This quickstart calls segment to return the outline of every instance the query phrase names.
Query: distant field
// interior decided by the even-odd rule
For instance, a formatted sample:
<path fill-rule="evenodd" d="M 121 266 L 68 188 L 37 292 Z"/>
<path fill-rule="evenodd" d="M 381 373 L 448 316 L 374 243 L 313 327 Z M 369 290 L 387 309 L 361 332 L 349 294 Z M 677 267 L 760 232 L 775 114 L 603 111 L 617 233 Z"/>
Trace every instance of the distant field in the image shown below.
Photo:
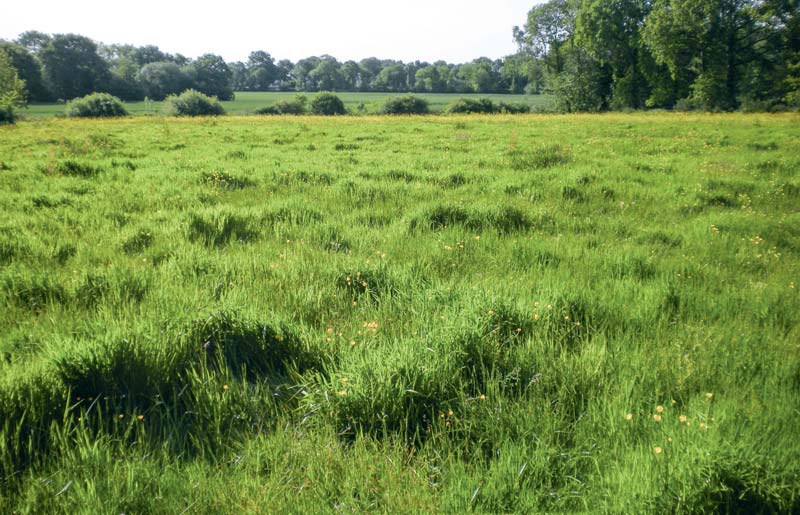
<path fill-rule="evenodd" d="M 498 101 L 529 104 L 532 108 L 541 107 L 546 107 L 552 104 L 552 97 L 545 95 L 487 95 L 465 94 L 414 94 L 429 100 L 432 111 L 441 111 L 447 105 L 456 99 L 461 97 L 488 98 Z M 297 93 L 289 92 L 238 92 L 234 101 L 222 102 L 228 114 L 251 114 L 257 109 L 271 104 L 279 100 L 293 97 Z M 385 93 L 337 93 L 342 99 L 348 109 L 354 112 L 377 112 L 385 99 L 397 95 Z M 58 104 L 35 104 L 19 111 L 21 115 L 30 118 L 62 115 L 65 109 L 64 105 Z M 125 102 L 130 113 L 137 115 L 152 115 L 159 114 L 161 109 L 161 102 Z M 310 99 L 316 93 L 305 93 Z"/>
<path fill-rule="evenodd" d="M 365 117 L 44 119 L 0 128 L 0 514 L 511 513 L 690 514 L 713 513 L 800 513 L 800 115 L 645 114 Z M 240 95 L 239 106 L 246 111 L 278 95 Z"/>

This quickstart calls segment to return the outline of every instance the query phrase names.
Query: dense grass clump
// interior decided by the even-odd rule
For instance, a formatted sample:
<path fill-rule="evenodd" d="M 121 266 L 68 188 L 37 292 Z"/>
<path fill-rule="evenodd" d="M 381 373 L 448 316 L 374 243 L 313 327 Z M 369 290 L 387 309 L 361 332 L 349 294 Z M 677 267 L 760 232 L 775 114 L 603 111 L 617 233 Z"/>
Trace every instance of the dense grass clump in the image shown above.
<path fill-rule="evenodd" d="M 217 116 L 225 114 L 225 110 L 220 103 L 215 97 L 210 97 L 200 92 L 190 89 L 178 95 L 172 95 L 166 98 L 164 102 L 164 113 L 170 116 Z"/>
<path fill-rule="evenodd" d="M 543 169 L 566 163 L 570 160 L 571 156 L 569 149 L 557 144 L 551 145 L 546 145 L 539 144 L 523 148 L 517 147 L 513 148 L 508 152 L 508 156 L 511 167 L 515 170 L 519 171 Z"/>
<path fill-rule="evenodd" d="M 87 178 L 91 178 L 96 176 L 103 172 L 103 168 L 97 166 L 87 162 L 69 159 L 68 160 L 58 161 L 54 163 L 49 163 L 41 168 L 42 172 L 49 175 L 56 175 Z"/>
<path fill-rule="evenodd" d="M 500 233 L 505 233 L 521 231 L 531 227 L 532 223 L 528 216 L 520 210 L 510 206 L 480 211 L 471 210 L 456 206 L 439 206 L 420 216 L 412 219 L 410 225 L 412 230 L 422 227 L 434 230 L 440 230 L 459 225 L 471 231 L 479 232 L 485 229 L 493 229 Z"/>
<path fill-rule="evenodd" d="M 228 211 L 215 209 L 197 213 L 190 213 L 187 225 L 187 238 L 193 242 L 200 242 L 213 247 L 218 247 L 227 245 L 234 241 L 245 243 L 256 239 L 259 235 L 259 222 L 253 214 L 240 214 Z"/>
<path fill-rule="evenodd" d="M 511 513 L 797 513 L 800 507 L 800 441 L 797 428 L 800 239 L 798 115 L 646 114 L 559 116 L 369 117 L 62 120 L 25 122 L 0 134 L 0 513 L 277 513 L 290 512 Z"/>
<path fill-rule="evenodd" d="M 67 117 L 90 118 L 117 117 L 129 115 L 127 111 L 120 99 L 108 93 L 95 93 L 79 98 L 68 101 L 65 112 Z"/>

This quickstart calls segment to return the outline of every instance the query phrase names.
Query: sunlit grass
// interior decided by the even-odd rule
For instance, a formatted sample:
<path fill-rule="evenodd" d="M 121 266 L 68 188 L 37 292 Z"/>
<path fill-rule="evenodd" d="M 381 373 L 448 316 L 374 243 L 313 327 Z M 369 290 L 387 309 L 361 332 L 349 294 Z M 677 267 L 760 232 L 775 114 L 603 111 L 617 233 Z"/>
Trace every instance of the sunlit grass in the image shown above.
<path fill-rule="evenodd" d="M 790 512 L 800 509 L 799 355 L 800 119 L 797 115 L 649 115 L 312 118 L 234 117 L 207 119 L 134 118 L 102 121 L 44 120 L 0 128 L 0 487 L 0 513 L 57 513 L 468 512 Z"/>

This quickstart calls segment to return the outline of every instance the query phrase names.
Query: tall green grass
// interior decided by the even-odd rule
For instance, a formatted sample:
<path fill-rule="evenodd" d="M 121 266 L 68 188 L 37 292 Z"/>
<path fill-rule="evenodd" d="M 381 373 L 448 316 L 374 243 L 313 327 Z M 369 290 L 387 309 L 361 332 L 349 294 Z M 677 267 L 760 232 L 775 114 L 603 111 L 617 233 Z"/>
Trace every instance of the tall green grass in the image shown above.
<path fill-rule="evenodd" d="M 800 438 L 796 409 L 800 385 L 798 298 L 800 119 L 795 115 L 642 115 L 359 118 L 51 120 L 0 128 L 0 444 L 0 513 L 543 512 L 793 513 L 800 510 Z"/>

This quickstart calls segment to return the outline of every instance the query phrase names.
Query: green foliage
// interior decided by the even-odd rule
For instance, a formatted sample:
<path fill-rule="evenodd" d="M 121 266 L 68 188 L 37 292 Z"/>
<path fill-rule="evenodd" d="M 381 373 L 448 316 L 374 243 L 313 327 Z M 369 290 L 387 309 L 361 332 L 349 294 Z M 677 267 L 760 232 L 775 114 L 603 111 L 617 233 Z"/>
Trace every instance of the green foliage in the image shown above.
<path fill-rule="evenodd" d="M 520 103 L 511 103 L 503 101 L 495 102 L 488 98 L 479 98 L 461 97 L 456 100 L 447 106 L 445 112 L 453 114 L 467 114 L 471 113 L 486 114 L 502 113 L 503 114 L 521 114 L 528 113 L 532 110 L 528 104 Z"/>
<path fill-rule="evenodd" d="M 94 93 L 80 98 L 74 99 L 67 103 L 65 114 L 69 117 L 89 118 L 98 117 L 112 117 L 127 116 L 128 113 L 120 99 L 107 93 Z"/>
<path fill-rule="evenodd" d="M 205 54 L 192 62 L 185 68 L 185 72 L 190 81 L 192 88 L 206 95 L 218 98 L 221 100 L 232 100 L 234 96 L 232 85 L 233 74 L 224 60 L 219 56 L 211 54 Z"/>
<path fill-rule="evenodd" d="M 11 106 L 0 106 L 0 125 L 5 124 L 13 124 L 16 120 L 16 116 L 14 110 Z"/>
<path fill-rule="evenodd" d="M 281 513 L 285 512 L 530 513 L 794 513 L 800 509 L 796 397 L 800 376 L 798 342 L 800 231 L 796 112 L 771 115 L 646 113 L 578 116 L 467 117 L 431 119 L 227 118 L 190 120 L 155 118 L 23 122 L 0 135 L 0 513 Z"/>
<path fill-rule="evenodd" d="M 210 97 L 198 91 L 190 89 L 178 95 L 172 95 L 166 98 L 164 105 L 164 113 L 170 116 L 217 116 L 225 114 L 224 109 L 216 97 Z"/>
<path fill-rule="evenodd" d="M 109 65 L 99 56 L 97 45 L 86 37 L 74 34 L 54 35 L 41 50 L 38 55 L 43 65 L 45 79 L 56 98 L 68 100 L 98 91 L 104 91 L 110 79 Z"/>
<path fill-rule="evenodd" d="M 27 93 L 28 100 L 34 102 L 41 102 L 50 100 L 50 96 L 43 82 L 41 65 L 37 59 L 24 47 L 18 44 L 11 43 L 0 41 L 0 51 L 4 52 L 10 57 L 12 65 L 17 71 L 20 80 L 24 82 Z"/>
<path fill-rule="evenodd" d="M 343 102 L 337 95 L 327 92 L 321 92 L 312 99 L 310 106 L 310 110 L 311 114 L 318 115 L 332 116 L 333 115 L 343 115 L 347 113 Z"/>
<path fill-rule="evenodd" d="M 531 109 L 530 105 L 523 103 L 515 103 L 499 102 L 496 106 L 497 112 L 504 114 L 523 114 L 530 113 Z"/>
<path fill-rule="evenodd" d="M 611 93 L 612 79 L 607 68 L 605 68 L 581 50 L 566 54 L 563 72 L 554 79 L 553 86 L 556 102 L 556 108 L 563 112 L 597 112 L 607 109 Z"/>
<path fill-rule="evenodd" d="M 253 114 L 261 110 L 265 113 L 275 113 L 273 106 L 277 104 L 291 112 L 300 112 L 300 106 L 295 103 L 297 93 L 291 92 L 237 92 L 235 100 L 222 103 L 228 114 L 242 115 Z M 386 93 L 364 92 L 341 92 L 337 94 L 343 102 L 348 113 L 356 113 L 362 115 L 379 114 L 384 101 L 396 95 Z M 553 109 L 553 97 L 549 95 L 523 95 L 494 95 L 488 96 L 494 104 L 527 105 L 532 111 L 541 112 Z M 432 114 L 442 113 L 449 104 L 465 95 L 459 94 L 420 93 L 415 95 L 427 101 Z M 126 102 L 125 106 L 132 115 L 158 115 L 164 103 L 151 98 L 144 102 Z M 59 104 L 32 104 L 27 107 L 26 116 L 33 118 L 49 117 L 63 114 L 64 106 Z M 308 113 L 308 99 L 305 106 Z M 288 102 L 288 106 L 283 102 Z"/>
<path fill-rule="evenodd" d="M 545 67 L 547 88 L 557 96 L 559 110 L 567 112 L 636 109 L 647 107 L 672 107 L 683 98 L 703 110 L 720 111 L 741 108 L 771 110 L 786 100 L 786 92 L 793 89 L 793 63 L 797 63 L 799 18 L 796 2 L 732 0 L 660 0 L 656 1 L 624 0 L 612 3 L 596 0 L 583 1 L 551 0 L 531 9 L 524 29 L 515 28 L 514 35 L 523 50 L 530 53 Z"/>
<path fill-rule="evenodd" d="M 407 96 L 395 97 L 387 99 L 381 109 L 382 114 L 397 115 L 417 115 L 429 113 L 429 104 L 425 99 L 409 95 Z"/>
<path fill-rule="evenodd" d="M 496 110 L 494 103 L 490 100 L 486 98 L 479 99 L 463 97 L 458 99 L 449 105 L 446 110 L 448 113 L 459 114 L 477 113 L 490 114 L 494 113 Z"/>
<path fill-rule="evenodd" d="M 171 95 L 178 94 L 187 89 L 190 83 L 190 80 L 177 64 L 170 62 L 152 62 L 144 65 L 136 74 L 136 81 L 140 84 L 148 98 L 155 100 L 162 100 Z"/>
<path fill-rule="evenodd" d="M 14 108 L 26 105 L 26 93 L 24 81 L 20 80 L 16 70 L 13 66 L 10 56 L 0 47 L 0 124 L 7 123 L 14 123 L 15 119 Z"/>
<path fill-rule="evenodd" d="M 302 115 L 308 113 L 308 101 L 306 96 L 301 94 L 296 94 L 293 99 L 279 101 L 270 106 L 260 108 L 255 111 L 255 114 L 266 115 Z"/>
<path fill-rule="evenodd" d="M 517 147 L 512 148 L 508 153 L 508 157 L 512 168 L 519 171 L 543 169 L 566 163 L 570 161 L 571 155 L 569 150 L 560 145 L 538 145 L 534 146 L 521 148 Z"/>

